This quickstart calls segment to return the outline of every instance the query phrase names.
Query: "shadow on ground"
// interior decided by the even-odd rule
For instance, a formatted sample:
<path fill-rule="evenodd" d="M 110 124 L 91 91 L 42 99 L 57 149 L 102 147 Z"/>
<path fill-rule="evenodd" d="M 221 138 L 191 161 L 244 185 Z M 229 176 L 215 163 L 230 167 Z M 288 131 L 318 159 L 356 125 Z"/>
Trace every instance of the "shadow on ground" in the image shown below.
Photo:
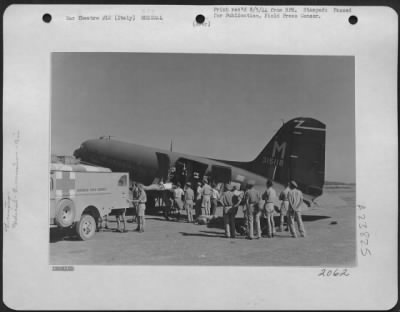
<path fill-rule="evenodd" d="M 208 228 L 213 228 L 224 229 L 224 222 L 222 217 L 218 217 L 214 219 L 211 219 L 209 223 L 207 225 Z M 303 222 L 312 222 L 317 221 L 323 219 L 327 219 L 331 217 L 327 216 L 306 215 L 303 215 L 302 218 Z M 235 221 L 236 225 L 240 226 L 244 226 L 245 222 L 244 218 L 236 218 Z M 264 228 L 266 227 L 266 222 L 265 218 L 261 218 L 260 223 L 261 223 L 261 227 Z M 280 222 L 280 218 L 278 217 L 274 217 L 275 225 L 278 226 Z"/>
<path fill-rule="evenodd" d="M 179 232 L 181 235 L 186 236 L 191 236 L 204 237 L 208 237 L 219 238 L 224 237 L 226 236 L 222 233 L 218 232 L 200 231 L 199 233 L 195 233 Z"/>
<path fill-rule="evenodd" d="M 77 235 L 73 230 L 74 229 L 65 229 L 55 228 L 51 228 L 50 231 L 50 243 L 54 243 L 60 241 L 79 241 L 79 239 Z"/>
<path fill-rule="evenodd" d="M 55 243 L 61 241 L 79 241 L 79 238 L 73 229 L 68 229 L 50 228 L 50 243 Z M 169 221 L 165 218 L 162 211 L 160 212 L 151 211 L 147 216 L 148 219 L 156 220 L 162 222 L 170 222 L 172 223 L 187 222 L 185 215 L 181 214 L 179 221 L 176 214 L 171 214 Z M 178 232 L 184 236 L 216 237 L 224 237 L 223 233 L 207 231 L 201 231 L 197 233 Z M 224 230 L 224 223 L 222 217 L 216 217 L 207 224 L 207 228 Z M 329 218 L 329 216 L 307 215 L 302 215 L 303 222 L 307 223 Z M 115 228 L 116 220 L 115 216 L 111 215 L 108 219 L 109 229 L 101 229 L 102 232 L 113 232 L 118 233 Z M 245 222 L 243 217 L 235 219 L 237 233 L 243 234 L 245 226 Z M 266 227 L 266 222 L 265 218 L 261 218 L 261 227 L 264 234 Z M 133 217 L 130 213 L 126 218 L 127 224 L 133 223 Z M 274 216 L 275 225 L 278 226 L 280 221 L 279 216 Z"/>

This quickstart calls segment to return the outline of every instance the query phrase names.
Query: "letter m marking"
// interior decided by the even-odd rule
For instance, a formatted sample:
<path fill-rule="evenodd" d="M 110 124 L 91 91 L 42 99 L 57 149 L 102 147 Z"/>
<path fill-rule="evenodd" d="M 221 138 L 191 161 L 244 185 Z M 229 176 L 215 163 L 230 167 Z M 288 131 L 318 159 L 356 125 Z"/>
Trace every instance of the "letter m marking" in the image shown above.
<path fill-rule="evenodd" d="M 276 158 L 279 156 L 275 156 L 278 152 L 280 157 L 280 159 L 284 159 L 286 147 L 286 142 L 283 142 L 280 146 L 276 140 L 274 143 L 272 155 L 272 158 Z"/>

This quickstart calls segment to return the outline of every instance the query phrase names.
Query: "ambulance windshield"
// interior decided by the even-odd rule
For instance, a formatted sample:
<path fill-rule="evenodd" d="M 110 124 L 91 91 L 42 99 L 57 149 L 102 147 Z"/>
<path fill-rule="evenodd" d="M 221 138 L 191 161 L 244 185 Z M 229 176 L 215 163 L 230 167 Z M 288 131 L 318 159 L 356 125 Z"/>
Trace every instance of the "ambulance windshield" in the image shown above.
<path fill-rule="evenodd" d="M 126 186 L 127 184 L 127 176 L 125 175 L 121 177 L 118 182 L 118 186 Z"/>

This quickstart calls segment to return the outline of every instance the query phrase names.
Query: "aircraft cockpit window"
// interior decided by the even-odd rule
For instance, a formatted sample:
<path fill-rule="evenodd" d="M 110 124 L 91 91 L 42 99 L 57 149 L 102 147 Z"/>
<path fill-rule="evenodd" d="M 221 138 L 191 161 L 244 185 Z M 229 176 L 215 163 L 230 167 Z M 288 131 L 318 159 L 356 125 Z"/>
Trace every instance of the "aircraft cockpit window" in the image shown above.
<path fill-rule="evenodd" d="M 125 175 L 121 177 L 118 182 L 118 186 L 126 186 L 127 184 L 127 176 Z"/>

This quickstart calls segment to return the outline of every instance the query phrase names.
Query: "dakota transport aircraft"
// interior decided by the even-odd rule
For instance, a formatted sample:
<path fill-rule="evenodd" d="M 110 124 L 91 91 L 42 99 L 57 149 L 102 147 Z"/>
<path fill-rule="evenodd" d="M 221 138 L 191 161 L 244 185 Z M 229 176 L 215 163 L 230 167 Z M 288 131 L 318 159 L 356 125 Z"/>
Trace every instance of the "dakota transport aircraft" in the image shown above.
<path fill-rule="evenodd" d="M 247 183 L 251 180 L 255 181 L 255 188 L 261 191 L 265 190 L 267 178 L 274 181 L 274 187 L 278 193 L 285 188 L 289 180 L 295 180 L 303 194 L 305 202 L 309 207 L 314 199 L 322 194 L 325 174 L 325 149 L 326 125 L 316 119 L 299 117 L 284 123 L 266 146 L 254 160 L 246 162 L 223 160 L 188 155 L 119 141 L 106 137 L 86 141 L 81 144 L 80 148 L 74 151 L 74 156 L 82 162 L 109 168 L 113 171 L 129 172 L 131 180 L 145 184 L 147 190 L 159 191 L 162 182 L 180 182 L 183 186 L 187 181 L 195 183 L 207 175 L 209 182 L 222 183 L 231 183 L 245 190 Z M 154 205 L 154 201 L 149 200 L 149 206 Z"/>

